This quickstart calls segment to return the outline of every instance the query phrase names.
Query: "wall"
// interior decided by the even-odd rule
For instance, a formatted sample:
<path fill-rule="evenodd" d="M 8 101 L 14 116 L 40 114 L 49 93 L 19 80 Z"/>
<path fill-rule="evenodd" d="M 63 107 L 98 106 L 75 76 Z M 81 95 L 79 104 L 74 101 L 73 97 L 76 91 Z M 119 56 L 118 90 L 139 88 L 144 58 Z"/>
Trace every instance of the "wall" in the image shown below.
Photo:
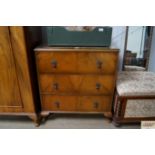
<path fill-rule="evenodd" d="M 112 38 L 111 47 L 114 48 L 118 48 L 120 49 L 119 58 L 119 70 L 122 70 L 123 61 L 124 51 L 125 40 L 126 26 L 113 26 Z"/>
<path fill-rule="evenodd" d="M 154 26 L 153 31 L 152 43 L 151 48 L 150 55 L 148 69 L 150 71 L 155 72 L 155 28 Z"/>

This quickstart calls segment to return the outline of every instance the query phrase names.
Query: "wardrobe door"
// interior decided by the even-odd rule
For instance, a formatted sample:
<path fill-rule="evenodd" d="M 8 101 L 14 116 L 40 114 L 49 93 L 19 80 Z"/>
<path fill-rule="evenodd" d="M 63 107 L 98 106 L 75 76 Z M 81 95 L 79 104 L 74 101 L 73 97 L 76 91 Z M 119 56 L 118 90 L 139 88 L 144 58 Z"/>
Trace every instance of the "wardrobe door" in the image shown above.
<path fill-rule="evenodd" d="M 22 102 L 21 100 L 19 86 L 16 71 L 16 67 L 14 59 L 14 55 L 13 55 L 11 43 L 9 33 L 9 28 L 7 27 L 0 27 L 0 112 L 18 112 L 22 111 Z"/>

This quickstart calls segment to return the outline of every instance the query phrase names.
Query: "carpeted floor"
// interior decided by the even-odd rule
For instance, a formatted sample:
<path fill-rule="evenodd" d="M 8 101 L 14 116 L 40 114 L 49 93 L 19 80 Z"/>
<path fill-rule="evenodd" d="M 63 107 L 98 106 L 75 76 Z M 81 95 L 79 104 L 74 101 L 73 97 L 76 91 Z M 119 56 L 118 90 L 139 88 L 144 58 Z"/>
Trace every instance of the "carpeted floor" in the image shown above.
<path fill-rule="evenodd" d="M 120 128 L 114 126 L 111 121 L 105 118 L 101 115 L 74 115 L 56 114 L 56 115 L 49 117 L 49 118 L 46 122 L 42 123 L 39 127 L 35 127 L 34 123 L 27 117 L 23 116 L 0 116 L 0 129 L 138 129 L 140 128 L 140 124 L 133 124 L 123 125 L 119 127 Z"/>

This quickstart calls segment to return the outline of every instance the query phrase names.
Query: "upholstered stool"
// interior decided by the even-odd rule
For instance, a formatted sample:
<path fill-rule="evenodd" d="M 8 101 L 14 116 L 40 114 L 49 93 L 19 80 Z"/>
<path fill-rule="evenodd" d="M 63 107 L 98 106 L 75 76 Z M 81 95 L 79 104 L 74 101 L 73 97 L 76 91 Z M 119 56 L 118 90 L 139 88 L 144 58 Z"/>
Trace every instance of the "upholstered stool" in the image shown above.
<path fill-rule="evenodd" d="M 155 120 L 155 73 L 143 71 L 128 71 L 123 71 L 118 74 L 118 76 L 116 86 L 116 91 L 113 109 L 114 115 L 113 120 L 117 126 L 121 123 L 134 122 L 139 122 L 143 120 Z"/>

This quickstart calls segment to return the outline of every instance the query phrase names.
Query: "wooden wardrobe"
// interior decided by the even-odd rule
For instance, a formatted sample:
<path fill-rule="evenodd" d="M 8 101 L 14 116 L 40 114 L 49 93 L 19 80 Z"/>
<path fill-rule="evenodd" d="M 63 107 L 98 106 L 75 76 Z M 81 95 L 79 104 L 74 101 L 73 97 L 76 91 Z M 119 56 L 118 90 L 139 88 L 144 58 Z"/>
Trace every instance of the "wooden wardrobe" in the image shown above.
<path fill-rule="evenodd" d="M 24 115 L 29 116 L 37 125 L 38 123 L 38 119 L 37 114 L 39 109 L 39 105 L 37 97 L 37 88 L 35 77 L 35 69 L 33 63 L 33 54 L 31 51 L 39 41 L 40 40 L 38 28 L 33 28 L 13 26 L 14 27 L 1 26 L 0 29 L 0 115 Z M 29 40 L 28 42 L 26 41 Z"/>

